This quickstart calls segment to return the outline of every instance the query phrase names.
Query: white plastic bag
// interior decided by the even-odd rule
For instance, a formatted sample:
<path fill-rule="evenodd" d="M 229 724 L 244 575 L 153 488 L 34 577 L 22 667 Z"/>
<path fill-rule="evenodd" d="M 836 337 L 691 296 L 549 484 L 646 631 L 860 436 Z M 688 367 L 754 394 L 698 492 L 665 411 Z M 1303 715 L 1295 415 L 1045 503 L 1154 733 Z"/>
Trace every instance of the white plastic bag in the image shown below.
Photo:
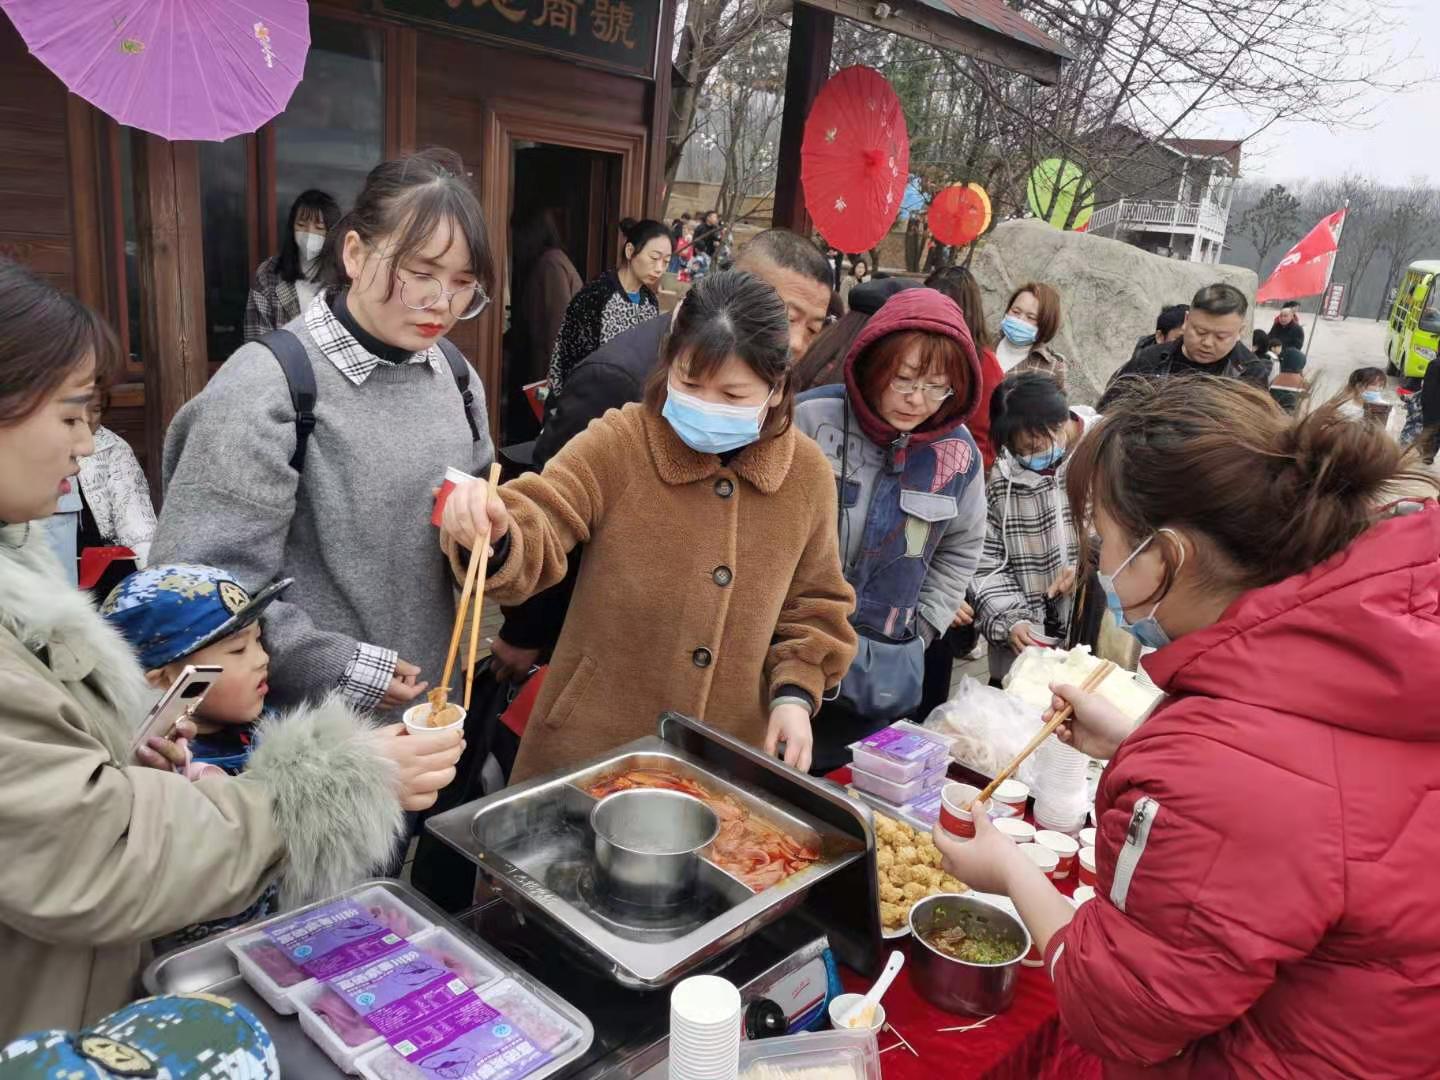
<path fill-rule="evenodd" d="M 950 752 L 956 761 L 991 778 L 1020 752 L 1043 726 L 1041 710 L 1002 690 L 991 687 L 969 676 L 964 675 L 948 701 L 935 708 L 922 726 L 955 738 Z M 1016 778 L 1033 787 L 1037 773 L 1036 756 L 1032 756 L 1020 765 Z"/>

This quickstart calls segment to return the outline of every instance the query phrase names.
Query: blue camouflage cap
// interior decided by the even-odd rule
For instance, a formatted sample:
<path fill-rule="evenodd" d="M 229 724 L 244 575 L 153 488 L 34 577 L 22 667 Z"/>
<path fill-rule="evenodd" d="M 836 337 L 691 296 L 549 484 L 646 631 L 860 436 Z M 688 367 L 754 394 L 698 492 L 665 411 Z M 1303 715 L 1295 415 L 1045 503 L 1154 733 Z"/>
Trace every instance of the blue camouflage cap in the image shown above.
<path fill-rule="evenodd" d="M 226 571 L 203 565 L 169 564 L 148 567 L 127 577 L 114 589 L 101 607 L 101 614 L 119 630 L 139 656 L 142 665 L 146 670 L 160 668 L 250 626 L 293 579 L 285 579 L 271 584 L 253 597 Z"/>

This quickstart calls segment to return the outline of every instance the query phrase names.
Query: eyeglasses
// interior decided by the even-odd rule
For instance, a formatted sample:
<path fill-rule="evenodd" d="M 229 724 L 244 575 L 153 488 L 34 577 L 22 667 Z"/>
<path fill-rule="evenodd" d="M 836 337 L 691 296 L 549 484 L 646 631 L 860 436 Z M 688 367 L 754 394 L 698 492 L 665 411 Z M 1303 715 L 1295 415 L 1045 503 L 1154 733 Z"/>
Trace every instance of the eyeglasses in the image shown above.
<path fill-rule="evenodd" d="M 953 388 L 943 385 L 923 383 L 916 379 L 897 377 L 891 380 L 890 385 L 891 389 L 902 396 L 907 396 L 917 391 L 921 392 L 927 399 L 933 402 L 942 402 L 954 393 Z"/>
<path fill-rule="evenodd" d="M 450 312 L 458 320 L 468 320 L 477 316 L 490 304 L 490 299 L 481 285 L 477 283 L 454 290 L 446 290 L 439 280 L 427 274 L 405 270 L 397 267 L 401 302 L 412 310 L 428 310 L 443 298 L 447 301 Z"/>

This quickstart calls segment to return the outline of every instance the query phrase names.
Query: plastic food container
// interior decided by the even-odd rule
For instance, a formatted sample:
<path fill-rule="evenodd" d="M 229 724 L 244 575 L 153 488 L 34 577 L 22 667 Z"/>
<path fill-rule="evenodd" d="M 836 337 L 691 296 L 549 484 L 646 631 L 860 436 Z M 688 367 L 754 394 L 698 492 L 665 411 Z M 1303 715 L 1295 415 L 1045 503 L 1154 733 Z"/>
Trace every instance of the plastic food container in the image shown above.
<path fill-rule="evenodd" d="M 505 1055 L 509 1060 L 504 1064 L 492 1063 L 492 1070 L 487 1076 L 491 1080 L 542 1080 L 558 1071 L 562 1055 L 582 1034 L 577 1028 L 512 979 L 506 979 L 476 993 L 484 1002 L 501 1014 L 490 1030 L 507 1029 L 502 1035 L 517 1033 L 539 1054 L 515 1055 L 513 1051 Z M 402 1057 L 387 1044 L 360 1056 L 356 1064 L 360 1075 L 368 1080 L 430 1080 L 429 1075 Z M 525 1064 L 525 1056 L 533 1060 Z"/>
<path fill-rule="evenodd" d="M 437 927 L 434 931 L 420 936 L 412 942 L 418 950 L 433 959 L 465 981 L 472 989 L 483 990 L 500 978 L 502 973 L 480 953 L 455 934 L 445 928 Z"/>
<path fill-rule="evenodd" d="M 884 729 L 851 746 L 854 766 L 873 776 L 901 784 L 911 781 L 948 763 L 948 746 L 920 730 L 915 730 L 912 724 L 907 731 L 893 726 Z"/>
<path fill-rule="evenodd" d="M 341 1071 L 352 1074 L 357 1073 L 356 1060 L 383 1043 L 383 1039 L 343 998 L 323 982 L 312 981 L 294 995 L 298 1009 L 300 1026 Z"/>
<path fill-rule="evenodd" d="M 921 775 L 907 782 L 897 782 L 869 772 L 857 766 L 852 766 L 852 781 L 856 787 L 897 806 L 902 806 L 942 787 L 947 779 L 947 763 L 943 762 L 939 768 Z"/>
<path fill-rule="evenodd" d="M 368 916 L 384 927 L 406 938 L 413 939 L 423 932 L 434 928 L 432 923 L 387 890 L 379 888 L 370 888 L 346 898 L 361 906 Z"/>
<path fill-rule="evenodd" d="M 833 1030 L 819 1033 L 810 1033 L 741 1042 L 739 1058 L 739 1080 L 756 1080 L 767 1075 L 768 1070 L 798 1071 L 803 1069 L 824 1067 L 836 1071 L 833 1075 L 851 1080 L 881 1080 L 881 1066 L 875 1032 L 863 1030 Z"/>
<path fill-rule="evenodd" d="M 236 958 L 241 973 L 247 984 L 259 994 L 271 1008 L 281 1015 L 296 1014 L 297 1008 L 293 996 L 302 989 L 315 983 L 301 969 L 291 963 L 289 958 L 261 931 L 226 942 L 227 947 Z M 281 974 L 287 970 L 293 973 L 293 981 L 278 981 L 271 973 Z"/>
<path fill-rule="evenodd" d="M 1023 817 L 1031 790 L 1027 785 L 1016 779 L 1007 779 L 998 786 L 992 796 L 993 800 L 992 815 L 996 817 Z"/>

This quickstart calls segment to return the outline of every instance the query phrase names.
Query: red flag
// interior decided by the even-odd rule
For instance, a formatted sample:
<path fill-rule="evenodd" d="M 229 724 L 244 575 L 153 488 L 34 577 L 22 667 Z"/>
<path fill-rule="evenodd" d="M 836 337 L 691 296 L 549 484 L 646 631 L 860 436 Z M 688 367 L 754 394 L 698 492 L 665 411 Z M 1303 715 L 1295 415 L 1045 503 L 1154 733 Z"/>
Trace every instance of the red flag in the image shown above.
<path fill-rule="evenodd" d="M 1289 250 L 1257 292 L 1256 300 L 1261 303 L 1274 299 L 1291 299 L 1322 294 L 1328 284 L 1333 262 L 1347 211 L 1343 209 L 1328 216 Z"/>

